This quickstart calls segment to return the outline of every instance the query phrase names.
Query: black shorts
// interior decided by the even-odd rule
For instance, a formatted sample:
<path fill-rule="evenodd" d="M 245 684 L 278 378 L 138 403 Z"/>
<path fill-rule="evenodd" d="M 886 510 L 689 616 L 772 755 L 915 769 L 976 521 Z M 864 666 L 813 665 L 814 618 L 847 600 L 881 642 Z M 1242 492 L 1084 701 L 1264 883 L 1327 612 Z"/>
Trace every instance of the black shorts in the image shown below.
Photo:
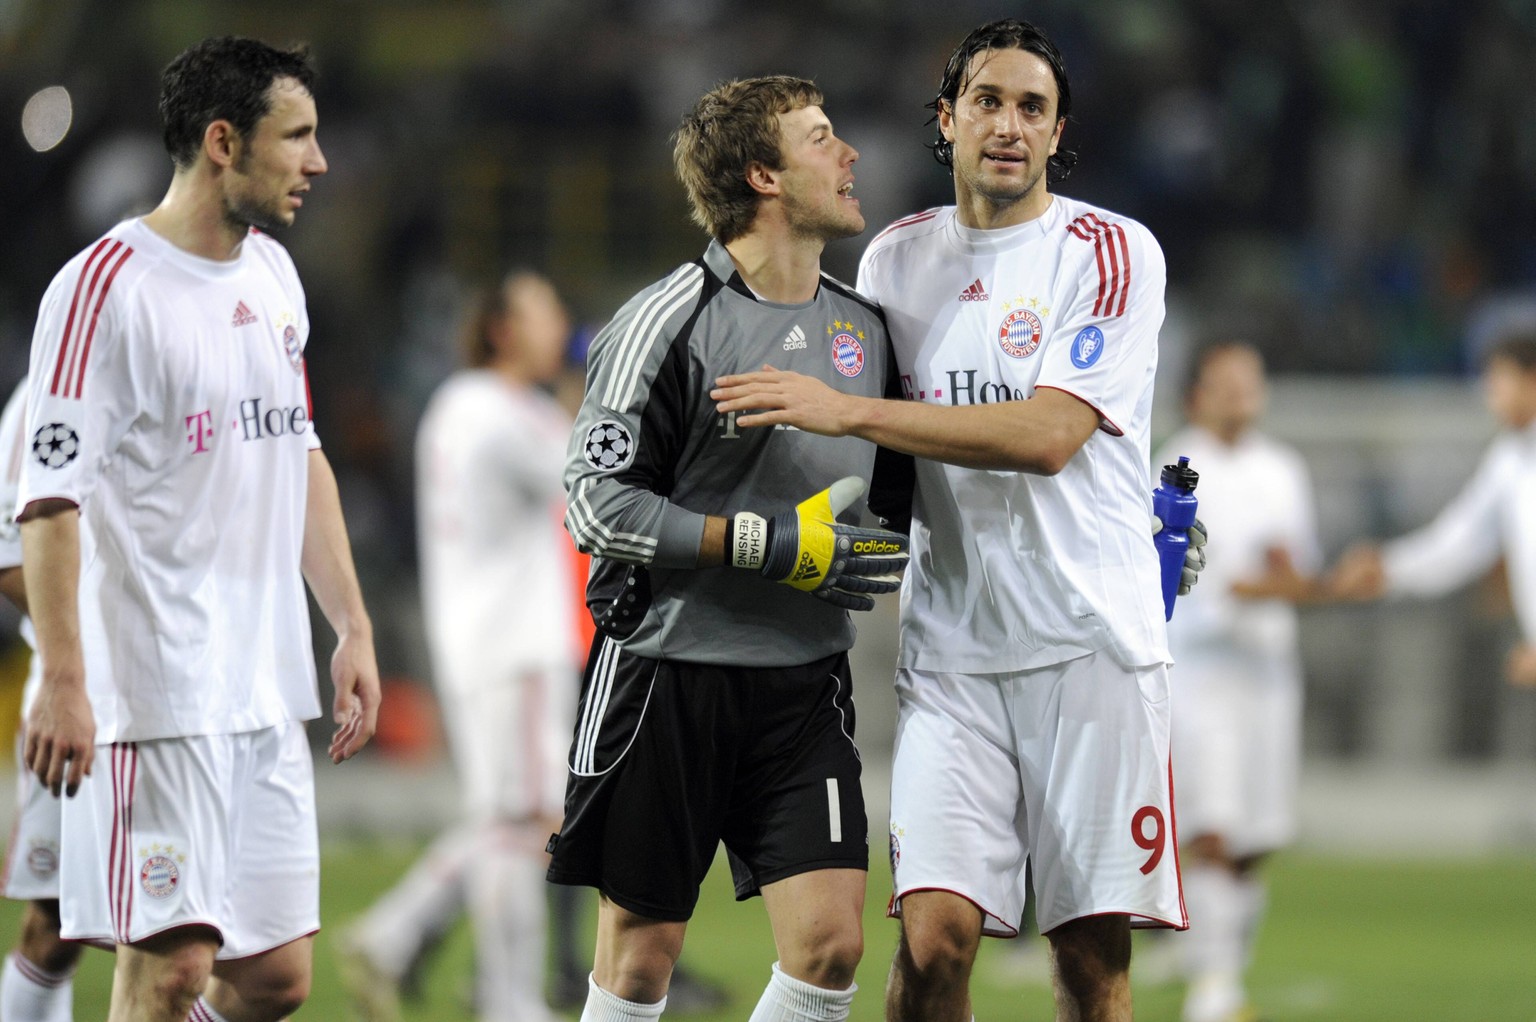
<path fill-rule="evenodd" d="M 753 668 L 658 661 L 628 655 L 599 632 L 585 674 L 569 769 L 563 828 L 551 841 L 550 882 L 594 886 L 626 910 L 654 919 L 680 921 L 690 918 L 719 843 L 729 851 L 738 901 L 749 898 L 765 884 L 824 867 L 868 869 L 867 832 L 847 654 L 788 668 Z"/>

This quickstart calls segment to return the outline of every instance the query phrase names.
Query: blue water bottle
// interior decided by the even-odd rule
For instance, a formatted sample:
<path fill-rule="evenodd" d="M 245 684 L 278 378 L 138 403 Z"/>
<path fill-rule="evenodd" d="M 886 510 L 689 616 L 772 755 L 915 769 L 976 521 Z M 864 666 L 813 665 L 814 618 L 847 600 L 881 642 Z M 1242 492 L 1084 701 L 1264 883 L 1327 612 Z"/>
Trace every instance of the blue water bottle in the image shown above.
<path fill-rule="evenodd" d="M 1186 552 L 1189 544 L 1188 529 L 1196 519 L 1197 503 L 1194 493 L 1199 477 L 1198 472 L 1189 467 L 1189 457 L 1180 456 L 1177 463 L 1164 466 L 1161 473 L 1161 483 L 1153 492 L 1153 510 L 1164 526 L 1153 538 L 1160 558 L 1161 578 L 1166 620 L 1171 618 L 1183 571 Z"/>

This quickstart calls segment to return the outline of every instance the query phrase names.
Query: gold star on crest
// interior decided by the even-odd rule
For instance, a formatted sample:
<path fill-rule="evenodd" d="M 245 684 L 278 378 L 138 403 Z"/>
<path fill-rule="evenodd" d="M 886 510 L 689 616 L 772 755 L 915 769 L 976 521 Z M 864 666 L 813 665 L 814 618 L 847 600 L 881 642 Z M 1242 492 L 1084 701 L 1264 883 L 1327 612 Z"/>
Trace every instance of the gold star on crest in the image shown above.
<path fill-rule="evenodd" d="M 862 341 L 865 339 L 865 334 L 863 330 L 859 330 L 856 335 L 859 340 Z"/>
<path fill-rule="evenodd" d="M 1040 305 L 1039 299 L 1035 297 L 1031 297 L 1028 301 L 1028 305 L 1033 309 L 1039 309 Z"/>

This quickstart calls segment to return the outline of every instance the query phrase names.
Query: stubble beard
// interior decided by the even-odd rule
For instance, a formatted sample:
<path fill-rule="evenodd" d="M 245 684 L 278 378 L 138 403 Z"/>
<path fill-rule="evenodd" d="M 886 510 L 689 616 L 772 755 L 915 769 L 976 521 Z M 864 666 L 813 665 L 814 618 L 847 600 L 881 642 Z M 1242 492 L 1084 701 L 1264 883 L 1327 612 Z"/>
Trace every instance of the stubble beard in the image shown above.
<path fill-rule="evenodd" d="M 1015 206 L 1026 200 L 1043 185 L 1045 170 L 1044 166 L 1026 179 L 1015 185 L 1010 182 L 990 180 L 981 171 L 985 157 L 980 158 L 975 172 L 967 176 L 971 191 L 994 208 L 1001 210 Z"/>
<path fill-rule="evenodd" d="M 253 227 L 267 233 L 279 232 L 292 224 L 292 217 L 285 218 L 282 211 L 279 207 L 281 200 L 265 203 L 246 196 L 236 196 L 227 200 L 224 214 L 226 222 L 239 231 L 243 232 Z"/>

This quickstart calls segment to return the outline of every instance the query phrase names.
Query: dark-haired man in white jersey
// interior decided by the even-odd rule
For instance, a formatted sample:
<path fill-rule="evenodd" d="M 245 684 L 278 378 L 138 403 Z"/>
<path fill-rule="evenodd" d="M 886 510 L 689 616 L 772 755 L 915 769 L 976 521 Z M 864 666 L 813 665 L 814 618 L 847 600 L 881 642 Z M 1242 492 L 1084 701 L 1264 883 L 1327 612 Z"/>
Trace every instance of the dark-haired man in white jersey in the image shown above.
<path fill-rule="evenodd" d="M 890 846 L 902 935 L 887 994 L 888 1019 L 954 1022 L 970 1017 L 968 978 L 982 934 L 1012 937 L 1023 907 L 1026 857 L 1033 867 L 1037 918 L 1053 947 L 1059 1018 L 1127 1021 L 1132 1013 L 1128 976 L 1131 924 L 1185 927 L 1175 848 L 1168 752 L 1168 662 L 1157 556 L 1150 535 L 1149 420 L 1165 279 L 1164 257 L 1152 235 L 1136 221 L 1048 191 L 1049 172 L 1069 170 L 1072 156 L 1059 148 L 1072 98 L 1060 53 L 1034 25 L 1007 19 L 976 28 L 953 53 L 934 102 L 940 134 L 934 150 L 953 175 L 957 203 L 900 219 L 870 244 L 857 287 L 884 307 L 907 401 L 873 400 L 838 394 L 792 373 L 764 371 L 719 380 L 717 409 L 746 426 L 790 426 L 830 435 L 855 435 L 918 457 L 911 569 L 904 584 Z"/>
<path fill-rule="evenodd" d="M 334 477 L 313 430 L 304 353 L 309 330 L 304 294 L 291 258 L 265 231 L 291 226 L 314 178 L 325 172 L 307 54 L 226 37 L 197 43 L 165 68 L 160 104 L 174 172 L 168 193 L 151 214 L 119 224 L 65 265 L 43 299 L 33 342 L 26 433 L 30 443 L 18 494 L 27 592 L 44 668 L 25 736 L 28 766 L 56 795 L 62 792 L 61 935 L 117 946 L 110 1022 L 262 1022 L 292 1015 L 310 990 L 312 934 L 318 929 L 318 851 L 311 756 L 303 722 L 320 714 L 304 582 L 336 632 L 333 761 L 353 756 L 373 735 L 380 692 L 370 623 L 358 586 Z"/>

